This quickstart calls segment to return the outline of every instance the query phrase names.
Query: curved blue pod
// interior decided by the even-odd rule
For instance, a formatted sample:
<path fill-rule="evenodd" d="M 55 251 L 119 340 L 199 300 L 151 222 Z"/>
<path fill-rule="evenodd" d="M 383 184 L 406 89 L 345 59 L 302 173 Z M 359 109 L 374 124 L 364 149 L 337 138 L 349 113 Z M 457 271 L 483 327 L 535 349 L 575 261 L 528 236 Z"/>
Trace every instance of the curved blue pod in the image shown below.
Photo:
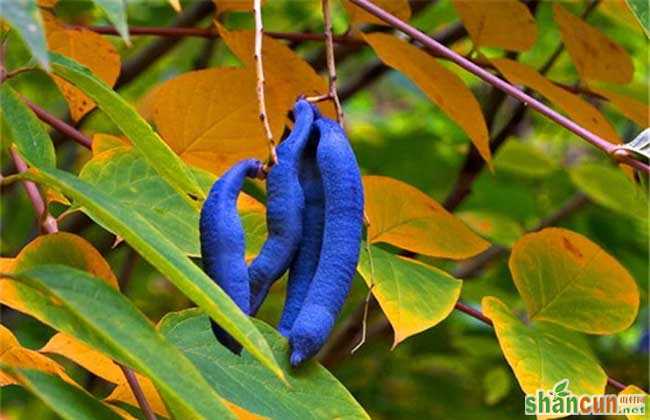
<path fill-rule="evenodd" d="M 355 156 L 343 129 L 335 121 L 325 118 L 320 118 L 315 121 L 314 125 L 318 132 L 319 138 L 316 158 L 322 181 L 325 200 L 325 220 L 322 244 L 318 265 L 307 295 L 289 334 L 289 340 L 292 352 L 290 359 L 292 365 L 296 366 L 316 354 L 328 338 L 351 286 L 359 256 L 363 222 L 363 190 L 360 173 Z"/>
<path fill-rule="evenodd" d="M 243 186 L 246 177 L 255 178 L 261 168 L 261 162 L 254 159 L 247 159 L 239 162 L 222 175 L 213 185 L 201 210 L 199 226 L 202 258 L 204 271 L 225 291 L 244 313 L 250 314 L 250 291 L 248 271 L 245 261 L 245 239 L 244 232 L 237 209 L 237 199 Z M 211 319 L 213 332 L 219 341 L 234 352 L 238 353 L 242 349 L 239 344 L 215 323 Z"/>
<path fill-rule="evenodd" d="M 316 159 L 316 150 L 318 142 L 318 136 L 312 133 L 300 164 L 299 180 L 304 194 L 305 206 L 303 217 L 303 234 L 298 250 L 290 266 L 285 303 L 278 327 L 279 332 L 284 336 L 288 337 L 292 326 L 302 306 L 317 268 L 321 249 L 324 225 L 325 200 L 322 182 Z"/>
<path fill-rule="evenodd" d="M 282 276 L 289 266 L 296 252 L 302 236 L 302 221 L 304 205 L 303 193 L 299 180 L 299 163 L 311 131 L 314 118 L 314 113 L 312 107 L 307 101 L 299 99 L 294 106 L 295 125 L 291 133 L 277 148 L 278 163 L 271 168 L 267 177 L 267 224 L 268 236 L 258 255 L 251 263 L 248 270 L 250 280 L 251 294 L 250 307 L 252 315 L 256 314 L 273 283 Z"/>

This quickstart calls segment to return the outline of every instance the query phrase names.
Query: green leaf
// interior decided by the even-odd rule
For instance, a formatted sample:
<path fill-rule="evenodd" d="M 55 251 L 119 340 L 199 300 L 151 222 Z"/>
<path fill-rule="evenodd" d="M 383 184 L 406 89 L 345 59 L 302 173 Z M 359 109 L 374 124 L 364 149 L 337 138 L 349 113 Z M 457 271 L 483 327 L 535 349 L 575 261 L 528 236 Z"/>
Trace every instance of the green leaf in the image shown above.
<path fill-rule="evenodd" d="M 102 226 L 123 238 L 144 258 L 161 272 L 187 296 L 206 312 L 229 333 L 240 342 L 245 349 L 281 378 L 283 374 L 263 337 L 249 319 L 213 281 L 177 247 L 162 235 L 144 218 L 128 207 L 119 205 L 111 198 L 87 183 L 66 172 L 55 169 L 45 169 L 37 171 L 31 170 L 26 173 L 27 177 L 37 182 L 47 185 L 69 197 L 78 205 L 94 220 Z"/>
<path fill-rule="evenodd" d="M 142 155 L 129 146 L 115 147 L 98 154 L 84 166 L 79 175 L 80 179 L 86 181 L 124 205 L 129 207 L 151 223 L 158 231 L 189 256 L 200 257 L 199 232 L 199 210 L 190 205 L 153 169 Z M 263 213 L 243 210 L 240 214 L 246 235 L 247 256 L 257 254 L 266 237 L 266 221 Z M 192 172 L 204 191 L 208 191 L 215 179 L 213 175 L 206 181 L 206 172 L 191 167 Z"/>
<path fill-rule="evenodd" d="M 0 111 L 12 138 L 15 143 L 17 148 L 21 155 L 31 166 L 40 167 L 52 167 L 56 166 L 56 159 L 54 147 L 50 138 L 38 119 L 27 106 L 19 97 L 17 93 L 7 84 L 3 83 L 0 87 Z"/>
<path fill-rule="evenodd" d="M 254 413 L 277 419 L 369 418 L 351 394 L 325 369 L 316 362 L 311 361 L 297 369 L 290 367 L 288 359 L 289 350 L 287 340 L 271 327 L 258 320 L 254 322 L 270 344 L 290 386 L 286 387 L 257 361 L 245 353 L 240 357 L 233 354 L 214 340 L 207 317 L 196 308 L 169 314 L 162 319 L 159 326 L 160 331 L 189 357 L 219 394 L 228 400 Z"/>
<path fill-rule="evenodd" d="M 100 349 L 111 357 L 136 369 L 146 375 L 177 404 L 196 417 L 210 418 L 218 415 L 227 418 L 231 417 L 228 409 L 221 404 L 219 395 L 214 392 L 202 376 L 188 359 L 159 333 L 145 316 L 136 309 L 130 301 L 103 281 L 83 271 L 61 265 L 41 265 L 15 274 L 17 279 L 36 289 L 44 292 L 65 308 L 77 322 L 66 325 L 51 325 L 84 341 L 88 333 L 94 334 L 94 338 L 90 344 L 103 343 Z"/>
<path fill-rule="evenodd" d="M 541 152 L 529 144 L 511 140 L 507 142 L 499 150 L 494 160 L 494 166 L 497 171 L 503 171 L 518 175 L 534 178 L 541 178 L 551 173 L 557 169 L 557 166 Z"/>
<path fill-rule="evenodd" d="M 601 164 L 591 163 L 585 163 L 570 170 L 571 181 L 590 198 L 595 202 L 607 208 L 622 214 L 635 217 L 647 221 L 648 213 L 648 200 L 643 188 L 639 188 L 619 169 Z"/>
<path fill-rule="evenodd" d="M 484 399 L 486 404 L 492 406 L 503 400 L 510 392 L 512 384 L 511 374 L 503 366 L 498 366 L 488 371 L 483 379 L 484 389 L 485 395 Z"/>
<path fill-rule="evenodd" d="M 650 12 L 649 10 L 650 6 L 647 0 L 625 0 L 628 6 L 636 17 L 647 36 L 650 37 Z"/>
<path fill-rule="evenodd" d="M 30 369 L 8 368 L 10 372 L 17 377 L 19 383 L 44 402 L 50 408 L 60 416 L 65 419 L 75 420 L 80 419 L 117 420 L 122 419 L 117 413 L 82 388 L 68 383 L 57 376 L 48 374 L 37 370 Z"/>
<path fill-rule="evenodd" d="M 36 0 L 4 0 L 2 3 L 2 18 L 7 20 L 14 29 L 26 43 L 35 58 L 44 69 L 49 70 L 50 68 L 47 46 L 42 20 L 37 4 Z"/>
<path fill-rule="evenodd" d="M 517 289 L 525 302 L 530 319 L 553 322 L 575 330 L 595 334 L 612 334 L 627 329 L 635 320 L 639 307 L 639 291 L 636 283 L 627 270 L 614 258 L 586 237 L 566 229 L 554 228 L 547 228 L 541 231 L 525 235 L 514 245 L 509 261 L 509 267 Z"/>
<path fill-rule="evenodd" d="M 374 246 L 370 246 L 370 251 L 364 246 L 361 252 L 360 260 L 357 269 L 369 287 L 372 287 L 372 293 L 379 303 L 384 313 L 393 327 L 395 334 L 393 347 L 408 337 L 435 326 L 450 314 L 460 294 L 462 282 L 443 271 L 415 260 L 399 257 Z"/>
<path fill-rule="evenodd" d="M 130 45 L 126 8 L 126 0 L 93 0 L 94 3 L 104 11 L 108 19 L 115 27 L 122 38 L 123 38 L 127 45 Z"/>
<path fill-rule="evenodd" d="M 172 150 L 153 130 L 149 124 L 138 114 L 136 110 L 109 86 L 104 82 L 93 75 L 87 68 L 68 58 L 52 52 L 51 59 L 54 74 L 68 81 L 80 89 L 92 99 L 123 132 L 148 161 L 151 166 L 191 204 L 197 206 L 190 196 L 204 198 L 204 194 L 182 160 Z"/>
<path fill-rule="evenodd" d="M 513 315 L 506 305 L 494 297 L 488 296 L 482 300 L 482 311 L 492 320 L 500 346 L 507 361 L 513 370 L 523 391 L 531 394 L 540 389 L 551 389 L 561 380 L 568 379 L 574 394 L 597 394 L 604 393 L 607 376 L 596 360 L 582 336 L 556 325 L 542 322 L 526 325 Z"/>

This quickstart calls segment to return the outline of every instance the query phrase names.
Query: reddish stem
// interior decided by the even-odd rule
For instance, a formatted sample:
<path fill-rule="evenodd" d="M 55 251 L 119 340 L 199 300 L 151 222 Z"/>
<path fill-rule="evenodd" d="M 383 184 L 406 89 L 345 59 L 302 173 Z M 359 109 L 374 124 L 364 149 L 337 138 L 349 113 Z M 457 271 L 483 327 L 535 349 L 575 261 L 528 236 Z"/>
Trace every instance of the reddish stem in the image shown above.
<path fill-rule="evenodd" d="M 466 70 L 539 112 L 555 122 L 576 134 L 613 157 L 618 147 L 560 114 L 528 94 L 496 76 L 459 54 L 436 41 L 412 26 L 406 23 L 367 0 L 350 0 L 351 2 L 395 28 L 403 32 L 437 54 L 447 58 Z M 650 166 L 627 155 L 617 156 L 619 160 L 646 173 L 650 173 Z"/>
<path fill-rule="evenodd" d="M 64 135 L 69 137 L 81 145 L 89 149 L 92 149 L 92 140 L 86 136 L 81 132 L 72 126 L 66 123 L 39 106 L 25 98 L 22 98 L 37 116 L 40 119 Z"/>

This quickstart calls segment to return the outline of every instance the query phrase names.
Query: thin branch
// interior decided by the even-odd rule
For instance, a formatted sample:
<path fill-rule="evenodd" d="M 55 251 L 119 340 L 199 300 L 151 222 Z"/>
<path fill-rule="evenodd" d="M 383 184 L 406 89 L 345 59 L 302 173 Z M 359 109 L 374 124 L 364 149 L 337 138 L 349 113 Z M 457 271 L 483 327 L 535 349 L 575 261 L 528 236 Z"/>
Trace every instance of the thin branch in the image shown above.
<path fill-rule="evenodd" d="M 582 138 L 588 142 L 619 161 L 646 173 L 650 173 L 650 166 L 635 159 L 629 154 L 622 155 L 617 154 L 618 147 L 557 112 L 515 86 L 496 76 L 457 53 L 434 40 L 412 26 L 404 22 L 367 0 L 350 0 L 351 2 L 390 25 L 400 30 L 421 43 L 427 48 L 438 54 L 446 57 L 461 67 L 511 96 Z"/>
<path fill-rule="evenodd" d="M 257 83 L 256 90 L 258 99 L 259 111 L 259 118 L 263 126 L 267 138 L 269 149 L 269 167 L 277 163 L 277 156 L 275 148 L 275 143 L 268 119 L 265 100 L 265 82 L 263 66 L 262 46 L 263 38 L 263 26 L 261 6 L 261 0 L 254 0 L 255 32 L 254 58 L 256 65 Z"/>
<path fill-rule="evenodd" d="M 58 227 L 56 219 L 48 212 L 45 202 L 36 184 L 30 181 L 23 181 L 23 185 L 28 196 L 31 202 L 37 217 L 40 228 L 47 233 L 54 233 L 58 231 Z M 27 165 L 15 149 L 11 147 L 10 152 L 16 168 L 20 174 L 28 170 Z"/>
<path fill-rule="evenodd" d="M 80 131 L 65 122 L 34 103 L 25 98 L 22 98 L 37 116 L 41 120 L 46 123 L 59 132 L 72 139 L 79 144 L 89 149 L 92 149 L 92 140 Z"/>
<path fill-rule="evenodd" d="M 143 391 L 135 374 L 131 369 L 121 364 L 116 362 L 122 371 L 130 387 L 132 392 L 136 399 L 144 415 L 147 420 L 157 420 L 157 418 Z"/>
<path fill-rule="evenodd" d="M 322 6 L 322 10 L 324 21 L 324 30 L 326 46 L 326 53 L 329 81 L 329 88 L 328 93 L 332 100 L 333 100 L 337 115 L 337 121 L 342 128 L 344 124 L 344 116 L 342 107 L 338 95 L 336 85 L 337 76 L 336 71 L 336 67 L 334 55 L 334 48 L 332 30 L 332 21 L 329 0 L 321 0 Z"/>

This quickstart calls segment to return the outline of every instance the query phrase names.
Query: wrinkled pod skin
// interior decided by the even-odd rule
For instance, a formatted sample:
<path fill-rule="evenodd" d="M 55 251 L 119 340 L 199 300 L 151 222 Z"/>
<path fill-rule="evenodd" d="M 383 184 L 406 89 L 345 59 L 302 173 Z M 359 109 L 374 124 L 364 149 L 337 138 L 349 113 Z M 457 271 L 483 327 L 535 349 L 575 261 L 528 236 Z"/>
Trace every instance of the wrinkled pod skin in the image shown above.
<path fill-rule="evenodd" d="M 304 194 L 305 204 L 302 223 L 303 227 L 302 238 L 297 252 L 290 266 L 287 287 L 286 298 L 278 329 L 283 336 L 288 337 L 294 322 L 302 306 L 317 268 L 321 249 L 324 225 L 325 200 L 322 181 L 316 159 L 316 153 L 318 142 L 317 130 L 313 130 L 312 134 L 306 147 L 300 165 L 299 179 Z"/>
<path fill-rule="evenodd" d="M 280 278 L 288 268 L 298 248 L 302 235 L 302 224 L 304 205 L 304 198 L 299 179 L 299 164 L 310 134 L 314 117 L 313 107 L 306 101 L 299 98 L 294 107 L 295 124 L 292 132 L 277 148 L 278 163 L 272 167 L 267 176 L 267 224 L 268 236 L 258 255 L 251 263 L 248 270 L 251 290 L 250 303 L 250 314 L 255 315 L 267 295 L 272 284 Z"/>
<path fill-rule="evenodd" d="M 363 190 L 359 168 L 355 156 L 343 129 L 335 121 L 322 117 L 313 123 L 319 137 L 316 158 L 322 181 L 325 200 L 325 214 L 322 244 L 317 268 L 302 306 L 290 330 L 289 339 L 291 350 L 290 363 L 296 366 L 315 355 L 327 340 L 349 291 L 359 257 L 363 223 Z"/>
<path fill-rule="evenodd" d="M 241 191 L 246 177 L 255 178 L 261 169 L 261 162 L 254 159 L 247 159 L 239 162 L 222 175 L 213 185 L 206 200 L 203 205 L 200 216 L 200 233 L 201 251 L 204 271 L 224 290 L 245 314 L 250 314 L 250 291 L 248 269 L 245 262 L 245 235 L 237 209 L 237 199 Z M 219 342 L 237 354 L 241 351 L 241 345 L 221 328 L 218 324 L 211 320 L 212 329 Z"/>

